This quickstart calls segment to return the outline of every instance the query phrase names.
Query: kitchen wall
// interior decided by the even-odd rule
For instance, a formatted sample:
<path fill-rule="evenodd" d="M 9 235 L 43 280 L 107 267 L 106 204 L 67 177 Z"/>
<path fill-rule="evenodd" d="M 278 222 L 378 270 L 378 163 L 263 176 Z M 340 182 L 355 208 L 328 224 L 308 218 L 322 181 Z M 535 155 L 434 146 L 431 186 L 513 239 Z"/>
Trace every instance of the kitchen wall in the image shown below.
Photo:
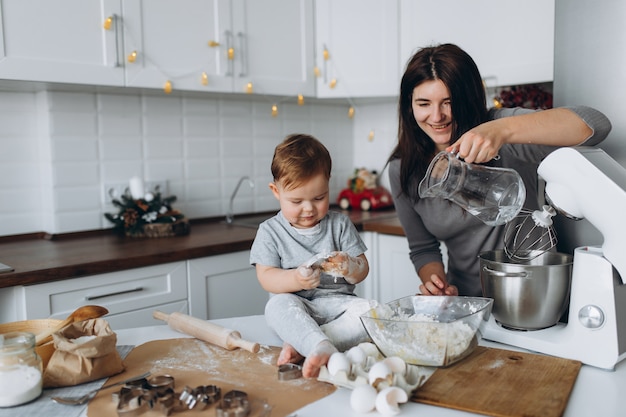
<path fill-rule="evenodd" d="M 302 106 L 286 103 L 280 104 L 278 117 L 271 117 L 270 103 L 263 97 L 226 95 L 209 97 L 196 95 L 166 96 L 162 94 L 58 91 L 22 92 L 0 91 L 0 236 L 42 231 L 60 233 L 106 228 L 111 226 L 102 213 L 116 211 L 105 200 L 105 184 L 124 183 L 132 176 L 139 175 L 148 180 L 168 180 L 168 193 L 179 197 L 174 205 L 192 219 L 225 215 L 230 197 L 240 176 L 249 175 L 257 182 L 254 189 L 242 184 L 235 200 L 235 213 L 275 210 L 279 207 L 266 186 L 271 180 L 269 168 L 274 147 L 289 133 L 302 132 L 315 135 L 329 148 L 334 161 L 331 191 L 333 200 L 356 167 L 381 170 L 395 140 L 395 101 L 355 104 L 356 112 L 353 120 L 347 117 L 348 103 L 319 101 Z"/>
<path fill-rule="evenodd" d="M 583 0 L 556 0 L 555 39 L 555 55 L 554 100 L 556 106 L 584 104 L 594 107 L 605 113 L 612 123 L 612 130 L 607 139 L 598 146 L 626 168 L 626 104 L 623 98 L 626 87 L 626 78 L 623 73 L 626 66 L 626 31 L 623 24 L 626 17 L 626 3 L 621 0 L 604 0 L 601 5 Z M 603 239 L 600 233 L 587 220 L 573 221 L 557 216 L 555 220 L 559 237 L 559 250 L 568 252 L 579 246 L 601 244 Z M 623 221 L 622 217 L 616 217 L 616 221 Z"/>

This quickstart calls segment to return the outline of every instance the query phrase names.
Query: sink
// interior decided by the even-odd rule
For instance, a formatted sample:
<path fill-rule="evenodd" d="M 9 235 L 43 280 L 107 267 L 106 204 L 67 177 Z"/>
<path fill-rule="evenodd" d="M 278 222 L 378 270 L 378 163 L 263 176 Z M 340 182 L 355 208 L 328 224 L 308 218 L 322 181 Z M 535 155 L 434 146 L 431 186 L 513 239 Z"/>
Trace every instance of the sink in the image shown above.
<path fill-rule="evenodd" d="M 274 216 L 274 214 L 260 214 L 258 215 L 242 216 L 238 217 L 236 216 L 231 224 L 232 226 L 245 227 L 257 229 L 260 223 Z"/>

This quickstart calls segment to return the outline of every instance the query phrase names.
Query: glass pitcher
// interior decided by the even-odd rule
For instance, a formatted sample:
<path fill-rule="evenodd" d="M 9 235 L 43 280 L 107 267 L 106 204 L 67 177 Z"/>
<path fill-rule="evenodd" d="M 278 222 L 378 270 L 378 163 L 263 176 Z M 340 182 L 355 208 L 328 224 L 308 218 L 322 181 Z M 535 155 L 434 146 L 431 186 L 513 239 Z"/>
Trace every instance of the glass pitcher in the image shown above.
<path fill-rule="evenodd" d="M 449 200 L 457 204 L 486 224 L 492 226 L 503 225 L 518 215 L 524 203 L 526 192 L 524 184 L 519 174 L 514 169 L 490 167 L 482 165 L 465 163 L 454 154 L 443 151 L 436 155 L 430 164 L 425 176 L 420 183 L 418 189 L 420 197 L 441 197 Z"/>

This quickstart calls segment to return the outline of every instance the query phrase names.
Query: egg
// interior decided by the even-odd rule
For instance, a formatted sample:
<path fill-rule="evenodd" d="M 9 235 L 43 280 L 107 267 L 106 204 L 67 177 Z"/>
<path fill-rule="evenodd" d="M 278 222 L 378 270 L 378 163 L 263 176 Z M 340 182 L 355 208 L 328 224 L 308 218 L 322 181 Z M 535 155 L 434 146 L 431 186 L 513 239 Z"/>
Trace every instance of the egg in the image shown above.
<path fill-rule="evenodd" d="M 328 372 L 333 376 L 337 375 L 337 372 L 344 371 L 348 374 L 350 373 L 351 365 L 350 361 L 345 353 L 339 352 L 334 352 L 330 357 L 327 366 Z"/>
<path fill-rule="evenodd" d="M 377 391 L 375 388 L 370 385 L 360 385 L 354 388 L 350 396 L 350 404 L 352 409 L 360 413 L 367 413 L 374 410 L 376 405 Z"/>
<path fill-rule="evenodd" d="M 368 342 L 363 342 L 358 345 L 359 349 L 360 348 L 365 352 L 366 356 L 368 356 L 372 357 L 376 360 L 378 360 L 382 359 L 382 356 L 375 344 Z"/>
<path fill-rule="evenodd" d="M 352 364 L 363 366 L 366 362 L 368 356 L 362 348 L 358 346 L 354 346 L 345 353 L 347 357 Z"/>
<path fill-rule="evenodd" d="M 380 383 L 385 382 L 391 385 L 392 379 L 392 372 L 388 365 L 381 361 L 375 363 L 370 369 L 368 373 L 368 381 L 371 386 L 377 387 Z"/>
<path fill-rule="evenodd" d="M 405 361 L 401 358 L 397 356 L 392 356 L 384 359 L 383 362 L 390 368 L 393 373 L 399 374 L 404 376 L 406 373 L 407 366 Z"/>
<path fill-rule="evenodd" d="M 399 403 L 404 403 L 408 401 L 408 395 L 403 389 L 396 387 L 389 387 L 382 390 L 377 394 L 375 402 L 375 407 L 378 412 L 384 416 L 393 416 L 400 413 Z"/>

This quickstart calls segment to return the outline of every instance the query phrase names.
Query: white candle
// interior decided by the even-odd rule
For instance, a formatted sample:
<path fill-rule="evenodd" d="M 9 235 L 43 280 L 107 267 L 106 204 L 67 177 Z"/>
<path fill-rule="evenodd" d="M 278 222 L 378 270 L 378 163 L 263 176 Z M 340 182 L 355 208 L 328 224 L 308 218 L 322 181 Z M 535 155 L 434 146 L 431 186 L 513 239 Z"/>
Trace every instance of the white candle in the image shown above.
<path fill-rule="evenodd" d="M 132 194 L 133 199 L 141 199 L 145 197 L 143 180 L 141 178 L 137 177 L 132 177 L 130 180 L 129 185 L 131 196 Z"/>

